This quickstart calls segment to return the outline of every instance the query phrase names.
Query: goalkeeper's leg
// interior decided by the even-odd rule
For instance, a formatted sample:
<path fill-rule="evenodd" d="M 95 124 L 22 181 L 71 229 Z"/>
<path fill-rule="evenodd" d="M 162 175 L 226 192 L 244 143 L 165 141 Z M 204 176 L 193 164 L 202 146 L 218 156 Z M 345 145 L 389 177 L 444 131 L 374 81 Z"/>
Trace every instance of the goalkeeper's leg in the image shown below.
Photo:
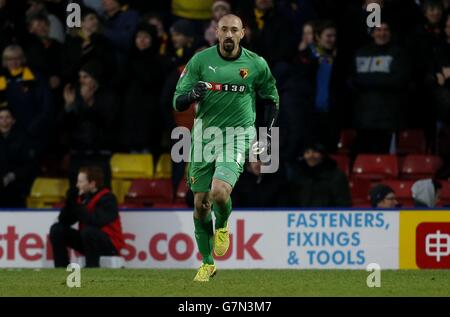
<path fill-rule="evenodd" d="M 195 277 L 194 281 L 206 282 L 215 274 L 216 270 L 212 254 L 213 246 L 213 227 L 211 209 L 211 205 L 209 193 L 195 193 L 194 200 L 195 207 L 194 214 L 194 218 L 195 236 L 199 251 L 202 256 L 202 264 Z"/>
<path fill-rule="evenodd" d="M 219 256 L 223 256 L 227 251 L 229 247 L 230 243 L 229 233 L 228 220 L 232 211 L 232 203 L 230 195 L 232 190 L 232 188 L 230 184 L 220 179 L 214 178 L 212 183 L 211 194 L 213 201 L 213 208 L 216 220 L 215 223 L 214 246 L 214 250 L 215 254 Z"/>

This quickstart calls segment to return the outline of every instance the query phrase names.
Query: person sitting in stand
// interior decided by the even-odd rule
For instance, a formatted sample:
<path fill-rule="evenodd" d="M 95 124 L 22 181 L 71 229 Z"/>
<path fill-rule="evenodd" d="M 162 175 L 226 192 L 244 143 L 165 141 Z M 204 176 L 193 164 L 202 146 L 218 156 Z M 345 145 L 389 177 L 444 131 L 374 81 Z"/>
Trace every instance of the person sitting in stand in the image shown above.
<path fill-rule="evenodd" d="M 124 245 L 124 241 L 119 213 L 116 198 L 111 191 L 103 186 L 103 173 L 101 168 L 93 166 L 80 168 L 76 188 L 69 189 L 67 200 L 65 205 L 59 215 L 57 223 L 53 224 L 50 230 L 50 240 L 53 247 L 54 261 L 55 267 L 67 267 L 69 260 L 67 246 L 85 255 L 86 261 L 86 267 L 99 267 L 100 256 L 116 256 L 120 254 L 120 250 Z M 79 227 L 78 231 L 70 226 L 78 222 Z"/>

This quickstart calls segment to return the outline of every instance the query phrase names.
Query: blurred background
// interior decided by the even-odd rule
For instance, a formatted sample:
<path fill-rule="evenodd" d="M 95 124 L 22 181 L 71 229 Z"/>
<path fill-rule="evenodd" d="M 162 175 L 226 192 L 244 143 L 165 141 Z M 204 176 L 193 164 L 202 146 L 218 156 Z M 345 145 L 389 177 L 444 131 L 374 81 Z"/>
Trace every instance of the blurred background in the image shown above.
<path fill-rule="evenodd" d="M 246 31 L 242 45 L 266 58 L 276 79 L 280 96 L 280 170 L 260 178 L 257 164 L 248 164 L 233 192 L 233 206 L 241 207 L 376 207 L 371 190 L 380 183 L 389 186 L 396 195 L 395 206 L 443 206 L 450 205 L 450 0 L 353 0 L 343 1 L 321 0 L 180 0 L 164 1 L 88 0 L 82 1 L 0 0 L 0 49 L 2 56 L 0 81 L 0 207 L 43 208 L 62 206 L 68 188 L 74 185 L 79 166 L 97 165 L 103 168 L 107 185 L 113 189 L 121 207 L 189 207 L 193 201 L 184 181 L 185 164 L 171 162 L 171 130 L 178 126 L 193 127 L 194 107 L 183 113 L 174 113 L 172 106 L 172 98 L 179 75 L 193 54 L 216 43 L 215 28 L 220 17 L 231 12 L 242 17 Z M 72 2 L 81 4 L 81 27 L 68 29 L 66 6 Z M 381 26 L 369 27 L 366 22 L 369 12 L 365 9 L 372 2 L 381 6 Z M 424 186 L 433 186 L 432 197 L 424 197 L 421 190 L 412 191 L 415 181 L 431 178 Z M 264 122 L 264 107 L 258 106 L 257 126 Z"/>

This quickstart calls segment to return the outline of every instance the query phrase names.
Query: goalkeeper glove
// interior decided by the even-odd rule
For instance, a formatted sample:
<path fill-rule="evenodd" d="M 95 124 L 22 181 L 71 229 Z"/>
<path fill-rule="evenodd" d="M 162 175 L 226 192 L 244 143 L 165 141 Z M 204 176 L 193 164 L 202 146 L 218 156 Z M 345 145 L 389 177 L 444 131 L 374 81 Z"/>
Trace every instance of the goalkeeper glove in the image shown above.
<path fill-rule="evenodd" d="M 199 81 L 193 88 L 189 94 L 189 98 L 191 102 L 196 102 L 203 99 L 208 89 L 208 84 L 205 82 Z"/>

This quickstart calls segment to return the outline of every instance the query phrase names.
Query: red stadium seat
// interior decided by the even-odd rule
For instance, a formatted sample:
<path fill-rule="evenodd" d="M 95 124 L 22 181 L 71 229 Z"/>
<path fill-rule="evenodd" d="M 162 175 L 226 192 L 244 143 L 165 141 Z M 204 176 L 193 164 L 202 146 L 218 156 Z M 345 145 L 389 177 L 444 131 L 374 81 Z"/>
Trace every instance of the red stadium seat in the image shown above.
<path fill-rule="evenodd" d="M 400 132 L 397 137 L 397 154 L 401 155 L 414 154 L 422 154 L 426 152 L 426 142 L 424 132 L 421 130 L 406 130 Z"/>
<path fill-rule="evenodd" d="M 394 190 L 396 197 L 398 201 L 402 206 L 403 207 L 412 207 L 414 206 L 414 202 L 412 198 L 411 188 L 415 181 L 413 180 L 385 180 L 381 182 L 381 183 L 390 187 Z"/>
<path fill-rule="evenodd" d="M 336 155 L 331 155 L 331 158 L 335 160 L 337 164 L 338 168 L 340 168 L 347 176 L 347 178 L 350 174 L 350 161 L 348 156 L 343 154 L 334 154 Z"/>
<path fill-rule="evenodd" d="M 135 204 L 141 205 L 144 207 L 150 207 L 157 203 L 172 203 L 173 199 L 172 181 L 169 179 L 134 179 L 125 198 L 125 205 L 128 204 L 134 205 Z"/>
<path fill-rule="evenodd" d="M 448 181 L 441 181 L 442 187 L 441 192 L 439 205 L 441 206 L 448 207 L 450 206 L 450 180 L 446 180 Z"/>
<path fill-rule="evenodd" d="M 349 180 L 349 185 L 351 192 L 352 199 L 352 203 L 353 207 L 359 207 L 363 208 L 370 207 L 370 202 L 369 191 L 371 187 L 371 184 L 370 180 L 354 178 Z"/>
<path fill-rule="evenodd" d="M 357 157 L 355 162 L 353 166 L 353 177 L 361 179 L 366 179 L 374 181 L 385 179 L 392 179 L 397 178 L 398 174 L 398 163 L 396 155 L 359 154 Z"/>
<path fill-rule="evenodd" d="M 337 152 L 340 153 L 346 154 L 350 153 L 351 149 L 353 146 L 355 142 L 356 138 L 356 131 L 351 129 L 346 129 L 348 130 L 342 130 L 340 135 L 340 139 L 338 143 L 338 148 Z"/>
<path fill-rule="evenodd" d="M 419 154 L 417 155 L 410 155 L 406 156 L 402 166 L 401 175 L 401 179 L 414 179 L 433 178 L 436 172 L 442 165 L 442 160 L 437 156 L 431 155 Z"/>
<path fill-rule="evenodd" d="M 186 200 L 186 196 L 189 190 L 188 185 L 187 187 L 186 179 L 183 177 L 178 186 L 175 199 L 176 202 L 184 203 Z"/>

